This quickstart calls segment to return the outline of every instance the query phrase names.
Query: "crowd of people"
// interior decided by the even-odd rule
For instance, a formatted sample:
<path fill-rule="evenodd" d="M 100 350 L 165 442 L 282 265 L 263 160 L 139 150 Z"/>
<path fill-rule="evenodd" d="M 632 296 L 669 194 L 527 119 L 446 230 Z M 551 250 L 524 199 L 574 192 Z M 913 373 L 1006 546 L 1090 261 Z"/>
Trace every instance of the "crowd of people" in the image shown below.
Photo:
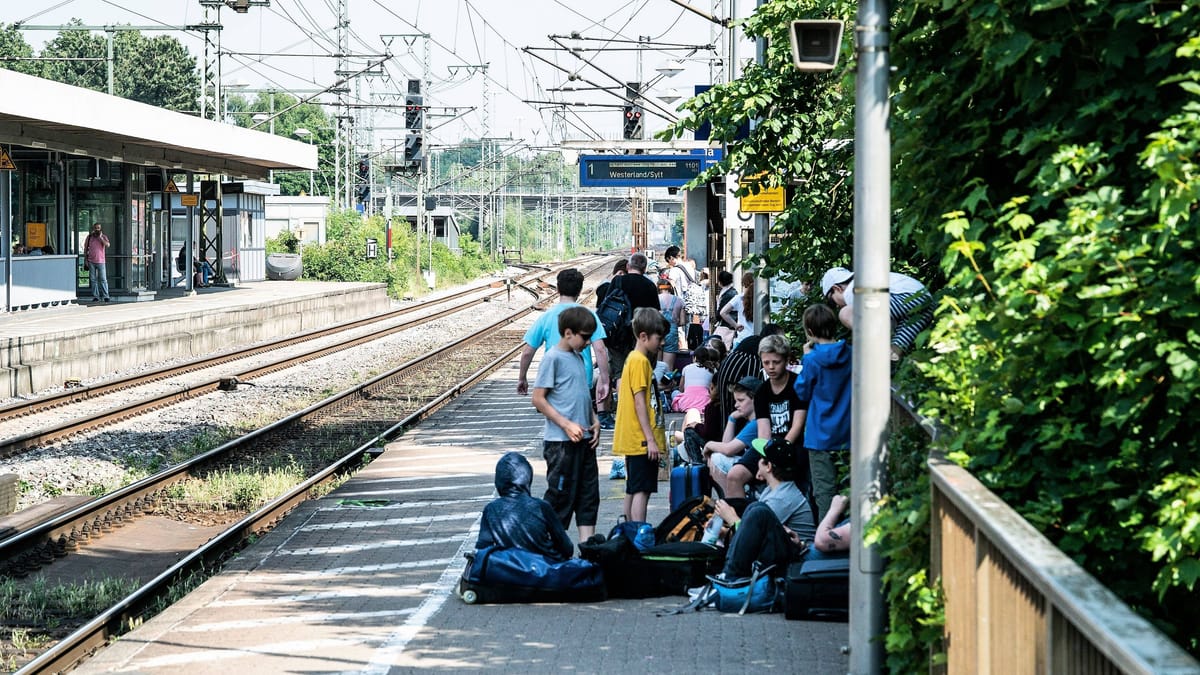
<path fill-rule="evenodd" d="M 515 459 L 506 456 L 497 470 L 497 489 L 504 483 L 505 514 L 524 503 L 529 518 L 506 515 L 505 522 L 520 522 L 520 541 L 541 541 L 540 548 L 560 558 L 571 556 L 562 543 L 573 518 L 581 543 L 595 534 L 599 503 L 598 451 L 602 430 L 611 430 L 613 461 L 624 460 L 625 497 L 622 512 L 628 521 L 645 521 L 649 502 L 657 490 L 660 458 L 707 464 L 718 498 L 715 509 L 727 529 L 728 550 L 724 575 L 746 577 L 752 564 L 783 564 L 808 548 L 816 555 L 845 555 L 850 542 L 845 496 L 839 495 L 838 475 L 844 475 L 850 443 L 851 349 L 846 338 L 852 325 L 853 273 L 842 267 L 830 269 L 821 280 L 822 299 L 803 311 L 802 334 L 790 340 L 781 326 L 763 321 L 759 334 L 754 334 L 754 275 L 742 274 L 740 293 L 729 271 L 716 272 L 716 289 L 681 256 L 678 247 L 669 247 L 658 279 L 650 277 L 651 260 L 641 252 L 615 264 L 610 277 L 597 288 L 597 307 L 618 287 L 629 302 L 631 318 L 623 342 L 606 329 L 596 311 L 578 303 L 584 278 L 578 270 L 564 270 L 558 277 L 560 301 L 526 332 L 517 387 L 545 417 L 543 454 L 548 470 L 544 501 L 527 498 L 529 480 L 513 481 Z M 932 323 L 932 303 L 924 286 L 909 276 L 892 275 L 893 353 L 897 359 L 912 349 L 917 335 Z M 495 543 L 505 537 L 485 518 L 477 546 Z M 682 428 L 668 437 L 664 430 L 667 410 L 684 413 Z M 539 348 L 546 349 L 530 390 L 527 372 Z"/>

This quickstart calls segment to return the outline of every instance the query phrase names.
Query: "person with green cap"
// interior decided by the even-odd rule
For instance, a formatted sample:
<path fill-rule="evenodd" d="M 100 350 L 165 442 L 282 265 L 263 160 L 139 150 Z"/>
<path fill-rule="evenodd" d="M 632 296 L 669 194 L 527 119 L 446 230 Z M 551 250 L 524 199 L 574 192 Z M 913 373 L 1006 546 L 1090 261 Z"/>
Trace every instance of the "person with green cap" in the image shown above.
<path fill-rule="evenodd" d="M 758 478 L 767 484 L 767 489 L 761 493 L 758 500 L 748 505 L 740 516 L 732 506 L 723 500 L 717 502 L 715 512 L 734 532 L 722 573 L 724 579 L 737 579 L 750 576 L 755 561 L 764 566 L 775 565 L 783 567 L 801 554 L 806 543 L 814 539 L 816 531 L 812 510 L 804 491 L 794 482 L 796 462 L 795 446 L 782 439 L 760 439 L 752 441 L 752 449 L 760 455 Z"/>

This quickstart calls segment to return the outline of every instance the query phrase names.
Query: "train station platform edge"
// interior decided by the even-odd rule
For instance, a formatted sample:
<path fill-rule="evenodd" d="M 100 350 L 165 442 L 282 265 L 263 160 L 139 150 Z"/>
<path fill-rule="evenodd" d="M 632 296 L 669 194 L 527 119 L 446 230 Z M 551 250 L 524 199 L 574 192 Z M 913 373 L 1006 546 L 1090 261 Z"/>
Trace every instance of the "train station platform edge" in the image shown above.
<path fill-rule="evenodd" d="M 71 380 L 86 380 L 156 362 L 198 356 L 323 327 L 380 313 L 391 306 L 383 283 L 291 281 L 270 281 L 200 289 L 194 295 L 169 297 L 149 302 L 126 303 L 118 302 L 64 306 L 0 315 L 0 396 L 20 396 L 60 386 Z"/>

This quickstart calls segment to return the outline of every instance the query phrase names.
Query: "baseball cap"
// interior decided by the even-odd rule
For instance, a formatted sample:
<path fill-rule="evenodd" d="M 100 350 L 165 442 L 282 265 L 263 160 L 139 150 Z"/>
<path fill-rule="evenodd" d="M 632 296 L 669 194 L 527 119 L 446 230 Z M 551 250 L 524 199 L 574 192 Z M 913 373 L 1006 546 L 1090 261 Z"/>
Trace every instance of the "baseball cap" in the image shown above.
<path fill-rule="evenodd" d="M 843 267 L 835 267 L 830 269 L 823 275 L 821 283 L 822 295 L 827 296 L 834 285 L 842 284 L 853 278 L 853 272 Z"/>
<path fill-rule="evenodd" d="M 784 466 L 792 466 L 796 460 L 796 454 L 794 446 L 783 438 L 764 439 L 758 438 L 752 441 L 751 445 L 760 456 L 773 465 Z"/>
<path fill-rule="evenodd" d="M 754 376 L 744 376 L 737 381 L 736 385 L 751 392 L 755 392 L 763 385 L 763 380 Z"/>

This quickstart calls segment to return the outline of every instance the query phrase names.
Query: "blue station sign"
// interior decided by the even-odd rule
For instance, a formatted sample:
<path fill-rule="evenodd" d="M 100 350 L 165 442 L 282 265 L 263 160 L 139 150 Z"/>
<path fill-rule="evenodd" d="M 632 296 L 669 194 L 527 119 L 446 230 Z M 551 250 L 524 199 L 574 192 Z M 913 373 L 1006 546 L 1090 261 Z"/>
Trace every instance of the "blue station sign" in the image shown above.
<path fill-rule="evenodd" d="M 580 185 L 586 187 L 679 187 L 691 181 L 720 159 L 720 150 L 700 151 L 693 154 L 665 155 L 581 155 L 579 159 L 580 171 Z"/>

